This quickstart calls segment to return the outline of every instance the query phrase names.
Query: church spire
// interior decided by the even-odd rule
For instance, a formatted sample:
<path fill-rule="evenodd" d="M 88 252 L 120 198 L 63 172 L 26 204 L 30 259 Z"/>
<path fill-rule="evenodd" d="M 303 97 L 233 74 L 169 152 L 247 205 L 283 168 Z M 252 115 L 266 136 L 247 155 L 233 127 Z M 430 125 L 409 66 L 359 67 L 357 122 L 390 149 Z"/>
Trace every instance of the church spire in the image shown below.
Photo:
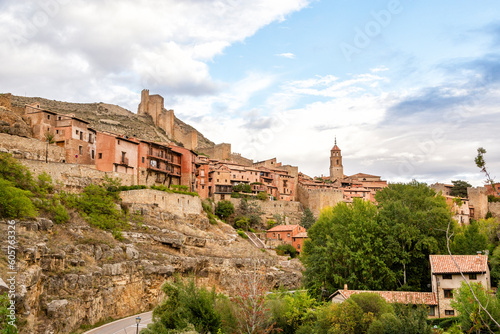
<path fill-rule="evenodd" d="M 334 144 L 337 145 L 336 138 L 336 134 L 335 137 Z"/>

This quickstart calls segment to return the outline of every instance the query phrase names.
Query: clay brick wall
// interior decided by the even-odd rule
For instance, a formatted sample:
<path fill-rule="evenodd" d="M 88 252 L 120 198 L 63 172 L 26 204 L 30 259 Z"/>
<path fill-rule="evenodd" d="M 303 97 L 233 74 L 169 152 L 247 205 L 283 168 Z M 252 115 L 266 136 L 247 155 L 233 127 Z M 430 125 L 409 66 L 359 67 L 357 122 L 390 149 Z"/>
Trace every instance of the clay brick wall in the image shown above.
<path fill-rule="evenodd" d="M 146 189 L 140 190 L 133 190 L 121 192 L 120 196 L 125 204 L 157 204 L 159 209 L 162 211 L 174 214 L 182 214 L 186 215 L 191 214 L 201 214 L 202 210 L 201 201 L 199 197 L 165 192 L 156 190 Z"/>

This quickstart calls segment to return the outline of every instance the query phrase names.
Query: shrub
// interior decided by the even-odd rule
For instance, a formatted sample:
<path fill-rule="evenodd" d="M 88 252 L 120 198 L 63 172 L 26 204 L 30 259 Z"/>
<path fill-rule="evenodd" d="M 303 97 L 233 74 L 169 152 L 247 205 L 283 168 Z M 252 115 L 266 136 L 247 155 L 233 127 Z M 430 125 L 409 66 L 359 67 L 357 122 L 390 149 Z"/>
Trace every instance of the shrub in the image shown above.
<path fill-rule="evenodd" d="M 11 325 L 13 320 L 9 318 L 10 312 L 9 308 L 11 304 L 10 305 L 10 300 L 7 293 L 5 293 L 0 295 L 0 333 L 3 334 L 11 334 L 18 333 L 17 329 L 16 327 Z M 15 320 L 14 323 L 15 325 Z"/>
<path fill-rule="evenodd" d="M 240 184 L 233 186 L 233 192 L 237 192 L 252 193 L 252 189 L 250 185 L 248 184 L 240 183 Z"/>
<path fill-rule="evenodd" d="M 0 178 L 0 217 L 11 218 L 34 217 L 37 213 L 34 205 L 30 198 L 33 194 L 29 191 L 20 189 L 14 186 L 15 185 L 11 182 Z"/>
<path fill-rule="evenodd" d="M 217 312 L 215 308 L 216 300 L 215 290 L 209 291 L 205 287 L 197 288 L 192 278 L 186 283 L 182 282 L 178 276 L 173 283 L 168 282 L 163 285 L 162 289 L 167 298 L 157 307 L 152 311 L 155 321 L 146 328 L 140 332 L 145 334 L 162 333 L 171 333 L 170 329 L 179 330 L 181 331 L 193 326 L 196 331 L 200 333 L 217 333 L 222 325 L 221 317 Z"/>
<path fill-rule="evenodd" d="M 267 229 L 271 229 L 273 227 L 277 225 L 277 222 L 271 219 L 267 221 L 266 226 L 267 224 Z"/>
<path fill-rule="evenodd" d="M 21 164 L 14 158 L 9 154 L 4 153 L 0 153 L 0 177 L 8 181 L 12 182 L 13 186 L 24 190 L 28 190 L 33 191 L 35 187 L 35 184 L 28 168 Z"/>
<path fill-rule="evenodd" d="M 297 256 L 297 252 L 295 248 L 292 245 L 288 244 L 283 244 L 285 245 L 280 245 L 275 248 L 277 254 L 280 255 L 288 255 L 292 258 L 294 258 Z"/>
<path fill-rule="evenodd" d="M 238 217 L 235 219 L 234 226 L 235 228 L 239 228 L 241 229 L 248 230 L 250 225 L 250 220 L 246 217 Z"/>
<path fill-rule="evenodd" d="M 222 219 L 225 219 L 234 213 L 234 206 L 231 202 L 227 200 L 223 200 L 218 202 L 215 210 L 215 214 Z"/>
<path fill-rule="evenodd" d="M 268 194 L 265 192 L 259 192 L 257 195 L 257 199 L 264 201 L 266 201 L 268 198 Z"/>
<path fill-rule="evenodd" d="M 247 239 L 249 238 L 246 234 L 242 229 L 238 229 L 237 232 L 242 238 Z"/>

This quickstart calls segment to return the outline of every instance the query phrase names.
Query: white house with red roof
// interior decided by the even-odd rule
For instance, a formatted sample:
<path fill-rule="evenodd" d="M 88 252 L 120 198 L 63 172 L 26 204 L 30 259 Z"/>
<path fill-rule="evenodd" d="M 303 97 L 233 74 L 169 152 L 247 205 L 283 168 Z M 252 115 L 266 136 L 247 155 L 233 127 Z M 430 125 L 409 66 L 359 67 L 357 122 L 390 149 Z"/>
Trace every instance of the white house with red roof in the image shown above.
<path fill-rule="evenodd" d="M 438 313 L 440 317 L 451 316 L 457 315 L 455 311 L 451 306 L 451 301 L 453 298 L 453 290 L 459 288 L 464 280 L 460 272 L 462 272 L 468 282 L 479 283 L 483 285 L 487 290 L 491 290 L 490 272 L 488 266 L 488 255 L 453 255 L 453 259 L 451 255 L 430 255 L 432 291 L 436 292 L 438 303 Z"/>

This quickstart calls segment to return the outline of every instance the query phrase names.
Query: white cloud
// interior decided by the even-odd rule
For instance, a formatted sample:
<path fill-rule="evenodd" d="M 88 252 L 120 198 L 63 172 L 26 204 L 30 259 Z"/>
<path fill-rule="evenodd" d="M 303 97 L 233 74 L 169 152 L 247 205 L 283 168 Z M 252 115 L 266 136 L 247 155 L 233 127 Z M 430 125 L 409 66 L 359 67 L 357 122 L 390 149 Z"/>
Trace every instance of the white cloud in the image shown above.
<path fill-rule="evenodd" d="M 276 54 L 276 56 L 282 57 L 290 59 L 294 59 L 295 57 L 296 56 L 292 53 L 279 53 L 281 54 Z"/>
<path fill-rule="evenodd" d="M 303 8 L 308 4 L 308 0 L 249 1 L 243 2 L 234 0 L 208 1 L 191 0 L 185 1 L 166 0 L 82 1 L 53 0 L 20 2 L 13 0 L 6 0 L 2 5 L 0 16 L 0 90 L 20 94 L 39 95 L 66 100 L 70 97 L 87 101 L 103 100 L 102 96 L 109 96 L 109 88 L 104 83 L 139 91 L 146 85 L 150 88 L 166 95 L 179 94 L 193 95 L 206 94 L 218 89 L 221 85 L 212 79 L 206 62 L 223 52 L 225 48 L 254 34 L 261 28 L 275 21 L 282 21 L 287 15 Z M 41 87 L 39 80 L 26 81 L 26 77 L 43 79 L 45 87 Z M 83 82 L 87 88 L 82 89 Z"/>

